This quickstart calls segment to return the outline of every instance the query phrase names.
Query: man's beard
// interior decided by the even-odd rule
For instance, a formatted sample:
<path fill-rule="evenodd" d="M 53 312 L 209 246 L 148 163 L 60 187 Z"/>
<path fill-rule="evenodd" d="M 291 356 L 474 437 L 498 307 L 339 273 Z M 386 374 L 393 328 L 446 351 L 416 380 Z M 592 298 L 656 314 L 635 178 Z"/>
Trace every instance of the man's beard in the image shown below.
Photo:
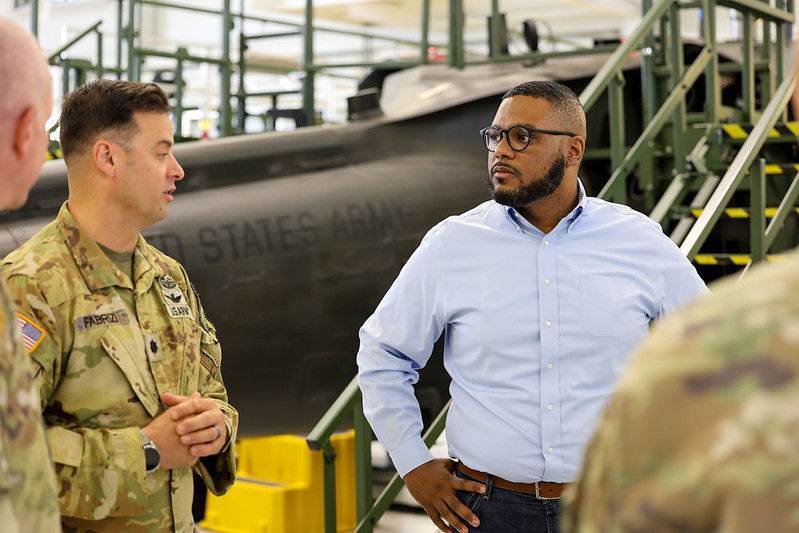
<path fill-rule="evenodd" d="M 494 200 L 499 203 L 515 209 L 519 209 L 531 203 L 549 196 L 553 194 L 559 187 L 563 180 L 565 172 L 565 157 L 561 153 L 558 158 L 554 161 L 546 173 L 543 177 L 530 183 L 521 185 L 519 188 L 511 190 L 505 188 L 501 190 L 497 190 L 494 185 L 490 173 L 486 180 L 488 186 Z"/>

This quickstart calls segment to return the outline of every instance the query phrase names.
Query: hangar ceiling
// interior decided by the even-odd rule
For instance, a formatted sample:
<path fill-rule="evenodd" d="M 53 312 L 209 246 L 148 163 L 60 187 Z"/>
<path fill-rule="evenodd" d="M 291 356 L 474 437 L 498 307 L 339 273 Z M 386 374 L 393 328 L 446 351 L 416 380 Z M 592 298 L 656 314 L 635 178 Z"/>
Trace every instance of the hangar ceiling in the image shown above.
<path fill-rule="evenodd" d="M 531 18 L 541 22 L 545 26 L 544 33 L 552 32 L 556 37 L 587 36 L 616 36 L 640 17 L 640 0 L 546 0 L 499 0 L 499 11 L 506 14 L 509 28 L 513 29 L 525 19 Z M 421 0 L 314 0 L 314 19 L 371 26 L 418 33 L 421 19 Z M 465 19 L 465 31 L 467 38 L 472 34 L 485 33 L 486 17 L 491 13 L 491 0 L 463 0 Z M 254 0 L 253 7 L 296 16 L 303 16 L 306 0 Z M 431 0 L 431 32 L 444 34 L 448 31 L 449 9 L 449 0 Z"/>

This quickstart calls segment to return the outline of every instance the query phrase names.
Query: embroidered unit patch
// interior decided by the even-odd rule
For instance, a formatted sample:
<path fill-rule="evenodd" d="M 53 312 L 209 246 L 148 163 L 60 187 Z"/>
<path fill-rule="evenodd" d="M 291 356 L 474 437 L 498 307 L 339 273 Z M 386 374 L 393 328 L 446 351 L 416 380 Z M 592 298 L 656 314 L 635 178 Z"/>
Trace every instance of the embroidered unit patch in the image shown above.
<path fill-rule="evenodd" d="M 159 279 L 161 291 L 165 306 L 170 317 L 175 318 L 188 318 L 193 320 L 193 315 L 189 306 L 180 288 L 174 280 L 169 276 L 165 276 Z"/>
<path fill-rule="evenodd" d="M 17 313 L 17 325 L 21 333 L 24 346 L 29 354 L 38 346 L 45 336 L 45 332 L 29 319 L 21 314 Z"/>

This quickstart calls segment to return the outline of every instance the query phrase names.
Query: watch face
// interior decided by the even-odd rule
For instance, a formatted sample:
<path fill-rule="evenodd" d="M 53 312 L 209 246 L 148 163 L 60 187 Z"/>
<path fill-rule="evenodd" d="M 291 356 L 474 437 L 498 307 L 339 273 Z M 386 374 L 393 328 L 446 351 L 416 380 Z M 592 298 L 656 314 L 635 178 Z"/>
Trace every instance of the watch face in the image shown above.
<path fill-rule="evenodd" d="M 146 470 L 149 471 L 153 470 L 159 465 L 160 461 L 160 452 L 153 446 L 145 446 L 144 450 L 145 454 Z"/>

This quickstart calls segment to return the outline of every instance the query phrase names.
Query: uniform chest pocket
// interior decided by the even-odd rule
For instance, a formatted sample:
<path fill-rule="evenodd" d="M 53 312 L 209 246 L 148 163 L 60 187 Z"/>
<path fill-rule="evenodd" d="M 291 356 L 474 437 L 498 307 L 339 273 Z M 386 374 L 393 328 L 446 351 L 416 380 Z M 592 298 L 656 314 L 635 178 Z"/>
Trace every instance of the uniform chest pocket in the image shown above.
<path fill-rule="evenodd" d="M 219 372 L 221 363 L 221 348 L 215 333 L 216 332 L 204 330 L 202 335 L 201 348 L 201 364 L 207 372 L 211 379 L 215 378 Z"/>
<path fill-rule="evenodd" d="M 184 333 L 185 332 L 183 366 L 180 387 L 181 394 L 187 395 L 198 390 L 200 372 L 200 368 L 203 363 L 203 358 L 201 346 L 202 330 L 197 324 L 192 321 L 188 321 L 185 326 Z"/>
<path fill-rule="evenodd" d="M 632 334 L 636 332 L 642 319 L 636 305 L 638 300 L 638 288 L 631 281 L 610 276 L 602 275 L 585 275 L 580 277 L 581 310 L 583 326 L 587 333 L 598 336 L 620 336 Z"/>

